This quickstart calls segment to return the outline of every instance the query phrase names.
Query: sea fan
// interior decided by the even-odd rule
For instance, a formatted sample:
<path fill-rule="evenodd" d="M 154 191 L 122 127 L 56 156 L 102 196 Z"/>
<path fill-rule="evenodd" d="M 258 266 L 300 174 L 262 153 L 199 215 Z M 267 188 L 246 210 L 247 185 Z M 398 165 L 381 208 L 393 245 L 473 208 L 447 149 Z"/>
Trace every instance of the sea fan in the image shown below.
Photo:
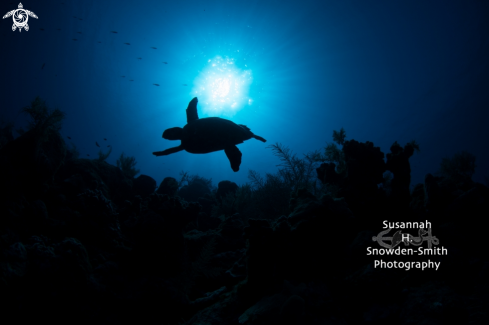
<path fill-rule="evenodd" d="M 99 156 L 98 160 L 101 161 L 105 161 L 108 157 L 110 154 L 112 150 L 112 147 L 109 147 L 109 151 L 107 153 L 103 153 L 101 149 L 98 154 Z"/>
<path fill-rule="evenodd" d="M 342 145 L 344 144 L 346 136 L 346 132 L 343 127 L 342 127 L 339 132 L 335 130 L 333 130 L 333 140 L 339 144 Z"/>
<path fill-rule="evenodd" d="M 26 106 L 22 108 L 22 112 L 28 114 L 32 119 L 29 124 L 29 129 L 40 128 L 54 130 L 59 130 L 61 127 L 61 123 L 64 118 L 64 113 L 57 109 L 52 110 L 54 111 L 49 111 L 46 104 L 44 100 L 43 100 L 38 96 L 31 102 L 30 106 Z"/>
<path fill-rule="evenodd" d="M 136 164 L 135 157 L 125 157 L 123 152 L 122 152 L 120 157 L 116 162 L 118 167 L 122 170 L 125 175 L 131 178 L 132 178 L 141 171 L 138 169 L 133 168 Z"/>
<path fill-rule="evenodd" d="M 455 181 L 470 180 L 475 170 L 476 165 L 475 164 L 476 157 L 468 152 L 467 151 L 464 151 L 454 154 L 452 158 L 443 158 L 440 167 L 439 171 L 442 175 L 447 177 Z"/>

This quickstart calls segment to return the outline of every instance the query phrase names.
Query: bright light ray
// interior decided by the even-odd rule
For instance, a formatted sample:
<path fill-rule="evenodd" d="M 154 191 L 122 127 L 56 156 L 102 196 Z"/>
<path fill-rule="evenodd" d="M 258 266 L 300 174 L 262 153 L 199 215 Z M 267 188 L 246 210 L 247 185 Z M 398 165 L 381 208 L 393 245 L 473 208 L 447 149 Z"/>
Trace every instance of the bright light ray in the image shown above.
<path fill-rule="evenodd" d="M 207 60 L 207 65 L 197 78 L 194 84 L 193 95 L 199 98 L 200 108 L 204 114 L 215 116 L 221 116 L 232 117 L 245 105 L 251 105 L 252 101 L 248 96 L 249 87 L 252 82 L 251 70 L 242 70 L 236 67 L 235 63 L 233 58 L 216 56 L 215 58 Z"/>

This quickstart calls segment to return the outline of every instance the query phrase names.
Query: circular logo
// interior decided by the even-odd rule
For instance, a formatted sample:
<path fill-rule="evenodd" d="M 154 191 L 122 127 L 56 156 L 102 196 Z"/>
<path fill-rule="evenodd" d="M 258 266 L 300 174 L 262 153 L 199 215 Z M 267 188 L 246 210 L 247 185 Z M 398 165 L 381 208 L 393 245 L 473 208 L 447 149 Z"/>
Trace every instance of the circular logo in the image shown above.
<path fill-rule="evenodd" d="M 13 15 L 14 24 L 18 27 L 20 28 L 24 27 L 27 23 L 28 19 L 28 15 L 24 9 L 17 9 Z"/>

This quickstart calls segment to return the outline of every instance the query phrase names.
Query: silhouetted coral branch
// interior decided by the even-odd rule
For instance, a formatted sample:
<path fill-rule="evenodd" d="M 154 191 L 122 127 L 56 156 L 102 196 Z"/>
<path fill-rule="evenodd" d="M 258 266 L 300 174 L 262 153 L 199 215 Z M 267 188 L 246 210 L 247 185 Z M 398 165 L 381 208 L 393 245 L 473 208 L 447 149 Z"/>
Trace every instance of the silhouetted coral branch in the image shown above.
<path fill-rule="evenodd" d="M 125 157 L 123 152 L 121 154 L 120 158 L 116 161 L 117 165 L 123 172 L 125 174 L 129 177 L 133 177 L 141 171 L 138 168 L 137 171 L 134 167 L 136 164 L 135 157 Z"/>
<path fill-rule="evenodd" d="M 304 187 L 308 188 L 310 185 L 315 162 L 307 155 L 305 155 L 305 159 L 300 159 L 294 154 L 292 154 L 289 148 L 278 143 L 268 146 L 272 148 L 273 152 L 283 163 L 277 166 L 283 167 L 283 169 L 279 169 L 279 174 L 288 185 L 293 189 L 300 187 Z"/>
<path fill-rule="evenodd" d="M 407 143 L 407 145 L 409 145 L 413 147 L 413 149 L 414 149 L 418 152 L 420 151 L 419 144 L 415 142 L 417 141 L 413 140 L 412 141 Z"/>
<path fill-rule="evenodd" d="M 339 144 L 342 145 L 344 144 L 346 136 L 346 133 L 343 127 L 342 127 L 339 132 L 335 130 L 333 130 L 333 140 Z"/>
<path fill-rule="evenodd" d="M 58 131 L 61 127 L 61 123 L 64 118 L 64 113 L 58 109 L 54 109 L 53 111 L 49 111 L 46 104 L 44 100 L 43 100 L 38 96 L 31 102 L 30 106 L 23 107 L 21 111 L 31 116 L 31 120 L 29 123 L 29 129 L 40 128 L 44 130 L 54 130 Z"/>
<path fill-rule="evenodd" d="M 108 157 L 112 151 L 112 147 L 109 147 L 109 151 L 107 153 L 103 153 L 101 149 L 98 153 L 99 157 L 98 160 L 101 161 L 105 161 Z"/>
<path fill-rule="evenodd" d="M 476 157 L 468 152 L 463 150 L 462 152 L 454 154 L 452 158 L 443 158 L 440 167 L 439 171 L 441 174 L 454 180 L 465 180 L 470 179 L 475 171 L 475 163 Z"/>
<path fill-rule="evenodd" d="M 264 182 L 262 177 L 257 172 L 253 170 L 249 170 L 248 177 L 252 184 L 256 189 L 259 189 L 264 187 Z"/>

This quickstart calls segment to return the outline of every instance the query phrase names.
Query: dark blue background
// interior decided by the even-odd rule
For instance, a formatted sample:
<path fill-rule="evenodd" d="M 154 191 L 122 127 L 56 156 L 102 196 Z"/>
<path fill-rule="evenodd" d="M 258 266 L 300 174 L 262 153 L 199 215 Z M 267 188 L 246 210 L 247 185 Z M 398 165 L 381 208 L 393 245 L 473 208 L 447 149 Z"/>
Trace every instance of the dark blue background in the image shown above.
<path fill-rule="evenodd" d="M 61 133 L 70 137 L 81 153 L 80 158 L 97 158 L 96 140 L 105 150 L 110 143 L 114 149 L 107 161 L 114 165 L 121 152 L 135 157 L 141 173 L 152 176 L 159 183 L 167 176 L 178 178 L 181 170 L 212 179 L 214 183 L 227 179 L 241 184 L 247 181 L 248 169 L 273 174 L 279 161 L 266 146 L 278 142 L 290 147 L 298 156 L 323 147 L 332 140 L 332 132 L 344 126 L 348 139 L 372 142 L 386 154 L 395 140 L 402 145 L 414 139 L 422 150 L 411 158 L 412 185 L 422 182 L 425 174 L 437 171 L 442 158 L 466 149 L 477 157 L 474 180 L 482 182 L 489 173 L 489 66 L 489 1 L 276 1 L 261 0 L 241 1 L 23 1 L 24 8 L 34 12 L 39 19 L 29 18 L 30 31 L 12 31 L 12 18 L 0 20 L 0 106 L 2 120 L 15 122 L 15 127 L 27 126 L 27 117 L 18 112 L 38 95 L 52 108 L 59 108 L 67 114 Z M 157 158 L 151 153 L 179 144 L 160 138 L 164 129 L 186 124 L 185 108 L 193 95 L 195 84 L 208 60 L 218 55 L 234 58 L 239 69 L 251 69 L 253 78 L 249 91 L 254 104 L 245 106 L 230 118 L 237 123 L 248 125 L 252 131 L 268 140 L 266 144 L 252 139 L 238 146 L 243 154 L 241 170 L 234 174 L 223 151 L 199 156 L 183 152 Z M 1 15 L 17 8 L 18 2 L 3 1 L 0 6 Z M 205 103 L 199 102 L 199 117 L 210 116 L 203 113 Z"/>

